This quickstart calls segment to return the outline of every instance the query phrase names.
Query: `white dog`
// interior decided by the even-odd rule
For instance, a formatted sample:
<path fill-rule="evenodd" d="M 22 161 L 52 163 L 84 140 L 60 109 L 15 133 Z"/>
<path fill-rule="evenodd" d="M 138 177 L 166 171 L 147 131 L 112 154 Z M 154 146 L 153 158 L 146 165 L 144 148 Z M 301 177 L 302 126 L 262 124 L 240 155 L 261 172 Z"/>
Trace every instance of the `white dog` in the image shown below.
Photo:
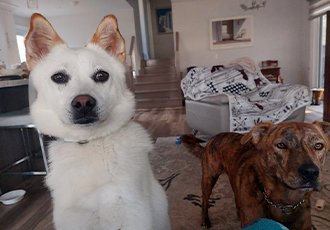
<path fill-rule="evenodd" d="M 133 95 L 127 88 L 125 82 L 125 69 L 123 64 L 126 58 L 124 41 L 117 27 L 117 19 L 113 16 L 109 15 L 102 20 L 89 44 L 85 48 L 73 49 L 69 48 L 57 34 L 48 21 L 41 14 L 34 14 L 31 18 L 30 29 L 25 42 L 28 64 L 31 70 L 31 82 L 37 91 L 37 97 L 31 108 L 31 114 L 37 127 L 41 132 L 59 138 L 50 144 L 49 150 L 50 172 L 46 179 L 47 184 L 51 191 L 54 206 L 53 217 L 56 229 L 104 229 L 125 230 L 129 229 L 140 230 L 170 230 L 167 199 L 164 191 L 160 185 L 155 179 L 149 163 L 148 154 L 152 149 L 152 143 L 148 134 L 139 124 L 130 121 L 133 116 L 135 103 Z"/>

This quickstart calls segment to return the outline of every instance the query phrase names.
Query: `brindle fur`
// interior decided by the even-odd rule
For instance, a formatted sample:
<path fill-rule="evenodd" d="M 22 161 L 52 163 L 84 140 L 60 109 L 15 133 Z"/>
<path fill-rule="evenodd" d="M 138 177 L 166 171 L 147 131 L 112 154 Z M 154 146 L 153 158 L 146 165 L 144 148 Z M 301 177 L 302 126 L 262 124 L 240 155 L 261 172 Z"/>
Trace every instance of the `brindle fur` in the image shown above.
<path fill-rule="evenodd" d="M 238 216 L 241 220 L 241 226 L 245 227 L 260 218 L 269 218 L 281 223 L 290 229 L 299 230 L 312 229 L 310 196 L 312 190 L 319 190 L 321 186 L 321 167 L 325 161 L 325 157 L 329 149 L 330 124 L 326 122 L 316 122 L 312 124 L 293 122 L 283 123 L 275 125 L 270 122 L 258 124 L 246 135 L 235 133 L 221 133 L 213 137 L 204 148 L 199 143 L 203 141 L 192 135 L 183 135 L 182 140 L 183 144 L 197 157 L 202 160 L 202 180 L 201 184 L 203 196 L 202 213 L 202 226 L 209 228 L 211 224 L 208 212 L 210 195 L 215 184 L 221 174 L 225 171 L 229 178 L 231 186 L 234 192 Z M 293 214 L 287 214 L 267 203 L 262 192 L 265 187 L 267 195 L 272 202 L 287 205 L 294 205 L 305 199 L 304 203 L 294 210 Z M 320 175 L 314 180 L 305 180 L 297 170 L 304 164 L 316 165 Z M 324 146 L 320 151 L 314 146 L 319 142 Z M 278 142 L 286 145 L 284 149 L 277 147 Z"/>

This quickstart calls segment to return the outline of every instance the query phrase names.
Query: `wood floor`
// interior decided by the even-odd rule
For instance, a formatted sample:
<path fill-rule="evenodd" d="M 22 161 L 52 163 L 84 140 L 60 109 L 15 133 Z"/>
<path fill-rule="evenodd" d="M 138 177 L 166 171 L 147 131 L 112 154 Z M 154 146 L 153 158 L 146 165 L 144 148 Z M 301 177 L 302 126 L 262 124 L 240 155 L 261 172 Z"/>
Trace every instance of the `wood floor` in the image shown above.
<path fill-rule="evenodd" d="M 176 108 L 162 108 L 146 110 L 137 110 L 135 114 L 135 121 L 141 124 L 147 129 L 151 136 L 155 142 L 158 137 L 177 136 L 189 133 L 193 130 L 187 126 L 185 111 L 185 107 L 178 107 Z"/>
<path fill-rule="evenodd" d="M 16 204 L 7 206 L 0 203 L 0 230 L 54 230 L 52 223 L 52 207 L 50 194 L 43 182 L 44 177 L 35 177 L 27 180 L 19 187 L 27 192 L 23 200 Z M 190 133 L 192 129 L 188 127 L 186 123 L 185 108 L 180 107 L 176 108 L 163 108 L 159 109 L 137 110 L 134 118 L 136 122 L 142 124 L 148 131 L 155 142 L 158 137 L 175 136 L 179 136 L 183 134 Z"/>
<path fill-rule="evenodd" d="M 19 187 L 26 190 L 27 192 L 23 200 L 16 204 L 8 206 L 0 204 L 0 230 L 54 230 L 52 223 L 52 205 L 49 190 L 44 186 L 43 177 L 35 177 L 27 180 Z M 190 133 L 192 130 L 188 127 L 186 123 L 185 108 L 164 108 L 160 109 L 137 110 L 134 118 L 136 122 L 141 123 L 149 132 L 154 142 L 158 137 L 175 136 L 179 136 L 183 134 Z M 315 107 L 310 110 L 307 108 L 306 113 L 308 122 L 321 119 L 322 114 L 312 112 Z"/>

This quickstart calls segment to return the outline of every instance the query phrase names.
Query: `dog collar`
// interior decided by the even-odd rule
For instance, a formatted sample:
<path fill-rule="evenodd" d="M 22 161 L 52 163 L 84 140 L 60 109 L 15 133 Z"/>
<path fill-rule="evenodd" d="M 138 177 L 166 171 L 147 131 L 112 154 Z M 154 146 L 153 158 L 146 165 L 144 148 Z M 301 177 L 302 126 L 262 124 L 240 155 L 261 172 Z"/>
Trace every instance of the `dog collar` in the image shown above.
<path fill-rule="evenodd" d="M 297 203 L 298 204 L 292 205 L 284 205 L 279 203 L 275 203 L 271 201 L 268 197 L 265 189 L 263 188 L 264 191 L 262 192 L 264 196 L 264 198 L 267 202 L 269 204 L 273 207 L 280 209 L 284 213 L 289 215 L 293 213 L 296 208 L 302 205 L 305 201 L 304 199 Z"/>
<path fill-rule="evenodd" d="M 84 140 L 78 140 L 70 138 L 63 138 L 64 142 L 68 143 L 72 143 L 85 144 L 89 142 L 90 141 Z"/>
<path fill-rule="evenodd" d="M 63 141 L 67 143 L 72 143 L 85 144 L 89 142 L 90 141 L 84 140 L 78 140 L 70 138 L 63 138 Z M 52 136 L 48 136 L 51 141 L 55 141 L 61 139 L 61 138 L 56 137 Z"/>

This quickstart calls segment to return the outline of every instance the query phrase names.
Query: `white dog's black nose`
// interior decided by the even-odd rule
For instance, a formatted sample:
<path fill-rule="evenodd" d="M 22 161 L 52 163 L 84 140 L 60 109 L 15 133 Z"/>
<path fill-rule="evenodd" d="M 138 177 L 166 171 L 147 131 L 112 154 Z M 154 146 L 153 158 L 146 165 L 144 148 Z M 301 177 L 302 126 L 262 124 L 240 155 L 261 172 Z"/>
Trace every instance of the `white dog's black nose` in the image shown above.
<path fill-rule="evenodd" d="M 73 109 L 76 110 L 74 111 L 84 115 L 88 114 L 90 111 L 94 110 L 93 109 L 96 105 L 96 100 L 92 97 L 88 95 L 79 95 L 73 99 L 71 104 Z"/>
<path fill-rule="evenodd" d="M 298 171 L 302 178 L 308 181 L 312 181 L 316 180 L 319 176 L 319 170 L 317 166 L 313 163 L 307 163 L 309 164 L 304 164 L 299 167 Z"/>

